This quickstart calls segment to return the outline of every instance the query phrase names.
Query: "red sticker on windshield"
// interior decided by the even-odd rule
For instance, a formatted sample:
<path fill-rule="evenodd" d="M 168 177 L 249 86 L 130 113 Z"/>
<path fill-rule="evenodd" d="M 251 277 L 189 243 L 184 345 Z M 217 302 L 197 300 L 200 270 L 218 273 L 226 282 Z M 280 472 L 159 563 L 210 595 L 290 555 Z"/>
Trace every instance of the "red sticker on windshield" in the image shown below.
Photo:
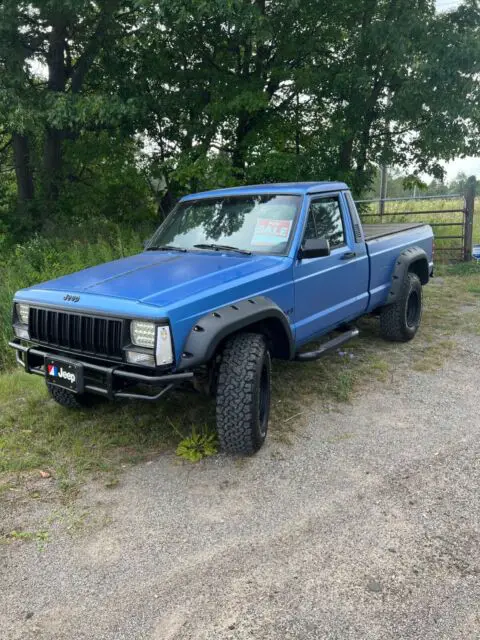
<path fill-rule="evenodd" d="M 261 246 L 269 246 L 288 241 L 289 236 L 292 225 L 292 220 L 277 220 L 258 218 L 252 240 L 252 245 Z"/>

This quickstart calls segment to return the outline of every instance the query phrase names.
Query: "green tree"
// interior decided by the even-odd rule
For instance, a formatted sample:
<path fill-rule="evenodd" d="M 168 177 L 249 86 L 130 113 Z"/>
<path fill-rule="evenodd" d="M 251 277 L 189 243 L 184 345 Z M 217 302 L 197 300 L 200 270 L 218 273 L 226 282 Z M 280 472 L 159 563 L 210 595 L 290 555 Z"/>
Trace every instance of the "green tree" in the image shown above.
<path fill-rule="evenodd" d="M 153 9 L 138 41 L 138 76 L 141 80 L 147 107 L 145 129 L 154 146 L 153 161 L 158 172 L 162 173 L 167 187 L 163 204 L 171 203 L 177 193 L 186 188 L 195 189 L 216 184 L 233 184 L 252 179 L 263 181 L 278 177 L 280 165 L 286 162 L 287 156 L 300 155 L 300 146 L 309 133 L 303 130 L 307 123 L 305 116 L 306 104 L 298 108 L 303 76 L 319 60 L 328 54 L 328 47 L 334 43 L 331 3 L 321 0 L 307 4 L 298 0 L 261 0 L 226 2 L 211 0 L 199 3 L 194 0 L 173 0 L 160 11 Z"/>
<path fill-rule="evenodd" d="M 363 191 L 372 179 L 378 165 L 384 163 L 402 168 L 413 167 L 416 172 L 432 173 L 441 178 L 443 170 L 438 161 L 478 150 L 478 117 L 479 13 L 472 3 L 447 14 L 436 14 L 433 1 L 427 0 L 357 0 L 345 3 L 339 18 L 336 54 L 316 83 L 314 74 L 311 90 L 315 97 L 318 143 L 325 151 L 324 161 L 330 168 L 327 174 L 343 177 L 351 183 L 357 192 Z"/>
<path fill-rule="evenodd" d="M 18 198 L 17 227 L 39 228 L 43 225 L 45 212 L 55 211 L 57 202 L 65 185 L 79 177 L 72 172 L 75 163 L 66 163 L 73 150 L 86 145 L 88 136 L 93 145 L 95 135 L 110 130 L 117 136 L 119 129 L 131 137 L 135 130 L 129 125 L 134 111 L 133 100 L 129 100 L 115 91 L 115 80 L 110 77 L 108 63 L 114 46 L 122 46 L 137 17 L 130 3 L 124 0 L 100 0 L 96 3 L 85 0 L 52 0 L 33 2 L 16 2 L 5 0 L 0 4 L 0 128 L 11 147 L 11 161 L 15 170 Z M 117 139 L 121 149 L 123 140 Z"/>
<path fill-rule="evenodd" d="M 182 192 L 242 183 L 345 178 L 359 195 L 370 187 L 379 163 L 384 163 L 414 175 L 427 172 L 442 180 L 441 160 L 479 152 L 480 18 L 476 0 L 466 0 L 458 9 L 438 15 L 433 0 L 274 0 L 35 0 L 31 2 L 0 1 L 0 170 L 7 180 L 0 193 L 0 213 L 12 208 L 12 178 L 17 188 L 17 207 L 10 226 L 25 229 L 45 227 L 46 213 L 59 212 L 76 219 L 80 215 L 79 196 L 86 215 L 120 216 L 137 199 L 148 210 L 153 195 L 163 216 Z"/>
<path fill-rule="evenodd" d="M 162 203 L 166 209 L 181 191 L 248 181 L 345 178 L 358 194 L 369 186 L 379 163 L 384 162 L 442 176 L 440 160 L 476 150 L 478 143 L 478 104 L 479 16 L 473 2 L 447 14 L 436 14 L 433 0 L 344 0 L 334 3 L 318 0 L 311 3 L 257 0 L 232 2 L 175 0 L 161 10 L 153 6 L 138 41 L 138 69 L 146 98 L 145 127 L 149 140 L 155 142 L 151 166 L 164 178 L 166 189 Z"/>

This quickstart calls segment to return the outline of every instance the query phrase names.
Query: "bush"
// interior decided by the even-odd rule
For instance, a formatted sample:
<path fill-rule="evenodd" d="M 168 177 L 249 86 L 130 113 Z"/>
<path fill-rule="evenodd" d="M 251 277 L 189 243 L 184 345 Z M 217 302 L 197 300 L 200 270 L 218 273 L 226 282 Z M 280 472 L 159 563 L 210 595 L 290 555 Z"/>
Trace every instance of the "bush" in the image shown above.
<path fill-rule="evenodd" d="M 0 248 L 0 370 L 7 368 L 14 362 L 14 354 L 7 344 L 12 338 L 11 321 L 13 296 L 17 290 L 95 265 L 137 253 L 142 249 L 142 241 L 152 233 L 154 225 L 149 225 L 142 230 L 125 229 L 107 221 L 96 222 L 94 229 L 91 224 L 79 225 L 72 228 L 58 230 L 56 236 L 43 237 L 36 235 L 25 243 L 7 246 L 6 241 Z"/>

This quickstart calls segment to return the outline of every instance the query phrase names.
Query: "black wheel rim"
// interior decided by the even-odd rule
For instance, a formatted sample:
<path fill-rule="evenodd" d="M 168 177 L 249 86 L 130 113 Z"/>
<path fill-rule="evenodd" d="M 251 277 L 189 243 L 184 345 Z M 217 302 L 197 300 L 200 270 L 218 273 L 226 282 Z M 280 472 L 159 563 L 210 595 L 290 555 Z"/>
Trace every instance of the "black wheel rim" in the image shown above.
<path fill-rule="evenodd" d="M 411 291 L 408 299 L 406 313 L 406 323 L 409 328 L 414 328 L 417 326 L 420 314 L 420 300 L 419 295 L 417 291 Z"/>
<path fill-rule="evenodd" d="M 263 439 L 266 435 L 268 423 L 270 400 L 270 388 L 269 371 L 267 366 L 265 363 L 262 369 L 260 380 L 259 399 L 259 418 L 260 434 Z"/>

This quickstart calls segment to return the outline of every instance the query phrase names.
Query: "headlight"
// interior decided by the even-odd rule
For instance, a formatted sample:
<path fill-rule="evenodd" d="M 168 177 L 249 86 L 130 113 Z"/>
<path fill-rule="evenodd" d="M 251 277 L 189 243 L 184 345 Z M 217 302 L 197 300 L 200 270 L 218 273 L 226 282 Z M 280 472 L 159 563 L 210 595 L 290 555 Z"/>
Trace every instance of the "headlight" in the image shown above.
<path fill-rule="evenodd" d="M 157 331 L 156 360 L 157 366 L 169 364 L 173 362 L 173 350 L 170 330 L 169 326 L 160 326 Z"/>
<path fill-rule="evenodd" d="M 20 322 L 25 325 L 28 325 L 29 321 L 29 312 L 30 308 L 28 304 L 17 303 L 16 306 L 16 311 L 17 317 Z"/>
<path fill-rule="evenodd" d="M 156 326 L 152 323 L 140 321 L 132 321 L 131 323 L 130 330 L 132 343 L 137 346 L 152 349 L 155 347 L 155 340 Z"/>
<path fill-rule="evenodd" d="M 173 363 L 173 347 L 170 329 L 168 325 L 162 325 L 158 326 L 153 323 L 141 321 L 131 321 L 130 330 L 132 344 L 136 346 L 154 350 L 155 354 L 155 360 L 153 364 L 159 366 Z M 138 356 L 130 355 L 134 352 L 128 352 L 128 361 L 132 363 L 136 363 L 140 364 L 142 359 Z M 149 358 L 144 357 L 142 364 L 149 365 Z"/>

